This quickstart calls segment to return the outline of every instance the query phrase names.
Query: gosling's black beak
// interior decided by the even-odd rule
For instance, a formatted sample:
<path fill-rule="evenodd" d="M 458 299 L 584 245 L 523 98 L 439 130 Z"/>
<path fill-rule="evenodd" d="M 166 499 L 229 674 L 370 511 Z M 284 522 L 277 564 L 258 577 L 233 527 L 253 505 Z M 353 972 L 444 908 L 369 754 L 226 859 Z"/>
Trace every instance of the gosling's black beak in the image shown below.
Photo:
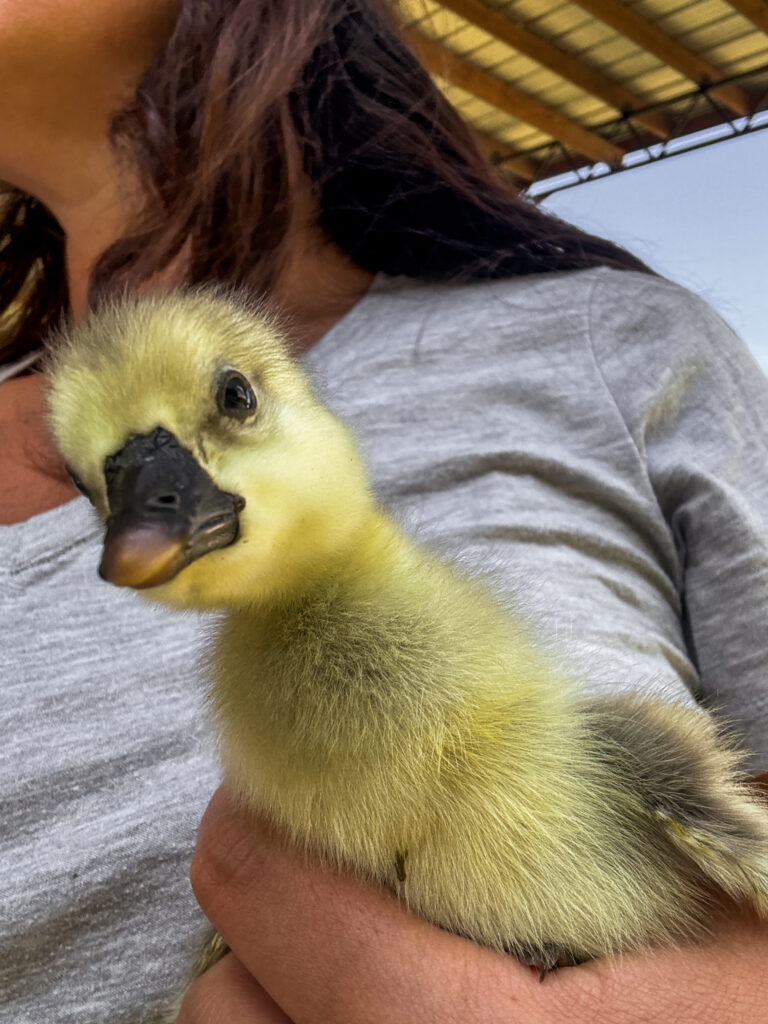
<path fill-rule="evenodd" d="M 99 574 L 106 580 L 121 587 L 148 588 L 169 581 L 194 560 L 213 550 L 233 543 L 238 535 L 238 514 L 246 504 L 243 498 L 220 490 L 190 452 L 181 446 L 174 435 L 161 426 L 149 434 L 132 437 L 121 450 L 105 459 L 104 468 L 110 512 Z"/>

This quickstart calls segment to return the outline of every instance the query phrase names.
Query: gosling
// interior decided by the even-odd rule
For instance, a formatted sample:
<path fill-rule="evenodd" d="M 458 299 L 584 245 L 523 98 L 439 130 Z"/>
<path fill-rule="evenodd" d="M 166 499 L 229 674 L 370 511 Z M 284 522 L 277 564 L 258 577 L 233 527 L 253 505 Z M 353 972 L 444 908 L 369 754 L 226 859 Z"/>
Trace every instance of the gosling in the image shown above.
<path fill-rule="evenodd" d="M 316 399 L 300 366 L 290 356 L 277 321 L 241 295 L 193 289 L 105 306 L 81 326 L 64 330 L 50 345 L 49 419 L 70 472 L 106 524 L 101 576 L 173 607 L 224 610 L 208 663 L 210 703 L 228 781 L 247 805 L 268 816 L 299 845 L 395 892 L 415 914 L 452 931 L 546 970 L 620 952 L 689 941 L 707 929 L 715 887 L 768 913 L 768 825 L 758 797 L 738 780 L 739 760 L 704 712 L 640 696 L 586 697 L 490 590 L 408 539 L 374 500 L 361 459 L 347 428 Z"/>

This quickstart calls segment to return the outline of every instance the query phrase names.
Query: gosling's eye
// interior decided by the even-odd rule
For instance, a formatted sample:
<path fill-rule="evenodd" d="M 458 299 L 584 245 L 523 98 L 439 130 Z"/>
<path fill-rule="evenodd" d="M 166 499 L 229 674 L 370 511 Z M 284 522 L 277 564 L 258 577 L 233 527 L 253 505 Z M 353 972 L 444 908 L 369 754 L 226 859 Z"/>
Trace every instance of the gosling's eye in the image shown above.
<path fill-rule="evenodd" d="M 65 464 L 64 468 L 78 491 L 90 501 L 93 502 L 90 493 L 81 480 L 68 465 Z"/>
<path fill-rule="evenodd" d="M 217 404 L 221 413 L 230 417 L 243 419 L 255 413 L 258 405 L 256 395 L 250 383 L 241 373 L 234 371 L 228 371 L 221 377 L 218 387 L 216 398 Z"/>

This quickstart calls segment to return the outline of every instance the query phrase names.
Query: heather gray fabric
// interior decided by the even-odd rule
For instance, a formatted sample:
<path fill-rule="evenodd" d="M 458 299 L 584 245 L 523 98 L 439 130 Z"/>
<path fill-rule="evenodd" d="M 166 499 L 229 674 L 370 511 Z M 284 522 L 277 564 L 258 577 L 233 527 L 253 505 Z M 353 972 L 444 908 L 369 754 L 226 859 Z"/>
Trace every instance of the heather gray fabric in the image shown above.
<path fill-rule="evenodd" d="M 600 270 L 466 286 L 429 286 L 379 278 L 369 294 L 307 356 L 323 398 L 352 424 L 365 451 L 379 495 L 420 538 L 482 569 L 529 617 L 541 636 L 594 689 L 636 687 L 717 705 L 735 722 L 756 771 L 768 769 L 765 616 L 768 600 L 768 384 L 734 335 L 701 301 L 671 284 L 640 274 Z M 164 612 L 97 579 L 98 529 L 83 498 L 17 526 L 0 528 L 0 695 L 0 1020 L 19 1024 L 153 1021 L 204 926 L 186 882 L 196 827 L 218 775 L 199 697 L 195 660 L 201 621 Z"/>

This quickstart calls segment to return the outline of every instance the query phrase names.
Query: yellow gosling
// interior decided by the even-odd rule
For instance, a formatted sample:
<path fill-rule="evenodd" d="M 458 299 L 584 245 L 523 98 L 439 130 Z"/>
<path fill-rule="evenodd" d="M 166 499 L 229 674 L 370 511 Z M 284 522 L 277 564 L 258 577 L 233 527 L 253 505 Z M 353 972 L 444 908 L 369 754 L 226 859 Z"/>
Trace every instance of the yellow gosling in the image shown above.
<path fill-rule="evenodd" d="M 547 970 L 559 964 L 692 939 L 707 927 L 712 883 L 768 914 L 768 830 L 765 812 L 751 790 L 737 780 L 739 760 L 704 713 L 643 696 L 585 697 L 489 589 L 410 541 L 374 501 L 360 456 L 346 427 L 315 399 L 300 366 L 290 358 L 276 320 L 241 297 L 214 290 L 191 290 L 109 306 L 51 342 L 50 422 L 70 470 L 107 525 L 101 575 L 178 608 L 222 609 L 224 613 L 209 657 L 210 701 L 227 777 L 248 805 L 268 815 L 299 844 L 393 890 L 413 911 L 434 923 Z"/>

